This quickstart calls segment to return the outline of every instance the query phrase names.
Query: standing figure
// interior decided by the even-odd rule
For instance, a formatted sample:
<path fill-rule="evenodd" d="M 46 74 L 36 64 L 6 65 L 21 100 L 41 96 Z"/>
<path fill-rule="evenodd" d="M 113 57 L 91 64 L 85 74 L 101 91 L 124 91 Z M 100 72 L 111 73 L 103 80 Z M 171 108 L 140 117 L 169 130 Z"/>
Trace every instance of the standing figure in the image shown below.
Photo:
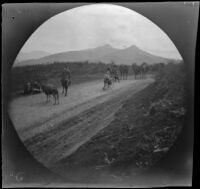
<path fill-rule="evenodd" d="M 64 92 L 66 97 L 67 95 L 68 88 L 71 83 L 71 72 L 68 66 L 65 66 L 61 76 L 61 79 L 60 79 L 62 87 L 63 88 L 62 92 L 63 94 Z"/>

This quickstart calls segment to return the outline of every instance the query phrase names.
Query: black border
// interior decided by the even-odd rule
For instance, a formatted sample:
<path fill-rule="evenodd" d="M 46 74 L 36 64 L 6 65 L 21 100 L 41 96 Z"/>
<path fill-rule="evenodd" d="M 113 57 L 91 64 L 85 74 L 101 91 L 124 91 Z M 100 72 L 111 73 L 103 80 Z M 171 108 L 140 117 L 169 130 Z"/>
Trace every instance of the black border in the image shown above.
<path fill-rule="evenodd" d="M 24 182 L 35 184 L 43 181 L 46 183 L 56 183 L 71 182 L 47 170 L 42 164 L 38 163 L 26 149 L 20 140 L 7 114 L 7 103 L 9 99 L 9 72 L 17 55 L 24 43 L 32 33 L 38 27 L 49 18 L 61 12 L 71 8 L 90 3 L 85 3 L 65 3 L 32 4 L 28 3 L 24 4 L 6 4 L 2 5 L 2 86 L 3 121 L 2 134 L 2 153 L 4 184 L 18 184 L 12 174 L 14 175 L 20 171 L 24 173 Z M 162 29 L 165 31 L 175 44 L 187 65 L 188 77 L 189 105 L 189 113 L 183 131 L 175 144 L 168 153 L 158 164 L 152 171 L 155 173 L 161 170 L 166 171 L 170 174 L 173 172 L 179 175 L 186 172 L 183 168 L 188 158 L 191 158 L 193 153 L 194 123 L 194 80 L 195 52 L 199 5 L 192 6 L 188 1 L 187 5 L 182 2 L 159 2 L 153 3 L 149 2 L 143 3 L 117 3 L 109 2 L 111 3 L 121 5 L 134 10 L 150 19 Z"/>

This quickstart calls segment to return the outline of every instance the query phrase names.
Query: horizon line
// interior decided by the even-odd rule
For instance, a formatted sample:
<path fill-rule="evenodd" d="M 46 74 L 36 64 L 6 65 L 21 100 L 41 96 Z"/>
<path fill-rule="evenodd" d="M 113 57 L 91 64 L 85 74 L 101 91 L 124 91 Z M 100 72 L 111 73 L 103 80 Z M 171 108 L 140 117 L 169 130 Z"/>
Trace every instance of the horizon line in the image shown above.
<path fill-rule="evenodd" d="M 133 46 L 139 49 L 140 50 L 141 50 L 154 56 L 155 56 L 168 59 L 177 60 L 183 60 L 182 56 L 180 54 L 181 58 L 172 58 L 156 54 L 151 52 L 147 50 L 144 50 L 137 46 L 138 45 L 133 44 L 129 46 L 123 47 L 125 48 L 114 47 L 110 44 L 105 44 L 103 45 L 97 46 L 95 47 L 80 49 L 64 51 L 56 52 L 51 52 L 44 50 L 40 50 L 24 51 L 19 51 L 18 55 L 17 56 L 21 53 L 30 53 L 35 51 L 39 51 L 49 53 L 49 55 L 42 57 L 40 58 L 42 58 L 56 54 L 59 54 L 69 52 L 83 51 L 87 50 L 91 50 L 102 47 L 107 46 L 108 46 L 114 49 L 119 50 L 124 50 L 129 48 Z M 27 60 L 29 60 L 28 58 Z"/>

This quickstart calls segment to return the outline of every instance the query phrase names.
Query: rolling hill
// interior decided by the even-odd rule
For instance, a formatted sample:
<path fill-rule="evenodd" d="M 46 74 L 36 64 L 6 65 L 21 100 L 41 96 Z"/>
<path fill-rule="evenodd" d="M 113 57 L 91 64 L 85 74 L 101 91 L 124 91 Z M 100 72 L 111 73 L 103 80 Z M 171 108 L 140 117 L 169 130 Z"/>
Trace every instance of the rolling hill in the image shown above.
<path fill-rule="evenodd" d="M 166 63 L 170 60 L 169 59 L 153 55 L 144 51 L 133 45 L 129 47 L 124 49 L 119 49 L 111 47 L 113 46 L 108 45 L 104 45 L 99 47 L 91 49 L 81 50 L 77 51 L 73 51 L 63 52 L 46 56 L 41 58 L 21 61 L 16 61 L 14 65 L 16 66 L 31 65 L 40 64 L 44 64 L 56 62 L 80 62 L 86 61 L 96 63 L 100 62 L 109 63 L 113 61 L 117 64 L 127 64 L 129 65 L 133 63 L 141 64 L 145 62 L 149 64 L 164 62 L 162 63 Z"/>
<path fill-rule="evenodd" d="M 30 52 L 20 52 L 17 57 L 18 58 L 16 58 L 18 62 L 34 59 L 38 59 L 43 57 L 51 55 L 50 54 L 50 53 L 43 51 L 32 51 Z"/>

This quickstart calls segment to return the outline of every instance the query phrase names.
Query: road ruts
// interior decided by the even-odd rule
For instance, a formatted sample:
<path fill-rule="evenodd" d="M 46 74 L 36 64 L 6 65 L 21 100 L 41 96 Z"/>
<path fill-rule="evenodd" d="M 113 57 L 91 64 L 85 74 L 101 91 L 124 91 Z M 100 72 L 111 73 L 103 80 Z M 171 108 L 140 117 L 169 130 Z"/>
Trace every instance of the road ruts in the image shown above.
<path fill-rule="evenodd" d="M 147 86 L 153 80 L 145 80 L 140 82 L 128 85 L 126 88 L 115 93 L 111 93 L 109 98 L 103 102 L 96 105 L 70 118 L 65 118 L 61 120 L 47 130 L 38 133 L 31 137 L 26 139 L 24 142 L 28 149 L 37 159 L 48 167 L 54 167 L 55 164 L 64 158 L 75 152 L 80 146 L 89 140 L 92 136 L 96 135 L 99 131 L 105 127 L 114 119 L 114 115 L 120 108 L 123 104 L 124 101 L 135 93 L 141 90 Z"/>

